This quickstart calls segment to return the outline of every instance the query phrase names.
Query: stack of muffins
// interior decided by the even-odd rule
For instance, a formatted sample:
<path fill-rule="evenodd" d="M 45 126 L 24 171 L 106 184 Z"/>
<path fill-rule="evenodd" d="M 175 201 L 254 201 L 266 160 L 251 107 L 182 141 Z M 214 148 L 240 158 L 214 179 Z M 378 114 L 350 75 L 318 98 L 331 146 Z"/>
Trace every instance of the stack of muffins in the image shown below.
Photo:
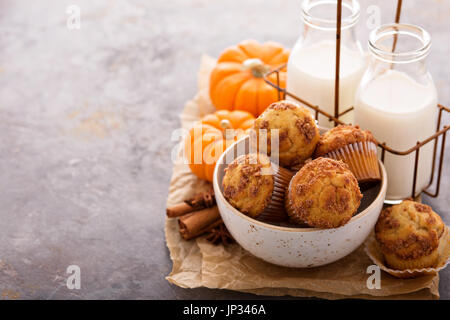
<path fill-rule="evenodd" d="M 363 196 L 359 185 L 380 181 L 381 173 L 378 162 L 376 141 L 370 132 L 362 130 L 359 126 L 339 125 L 320 136 L 318 128 L 308 109 L 289 101 L 279 101 L 271 105 L 256 120 L 253 128 L 256 135 L 256 152 L 238 157 L 226 168 L 222 184 L 225 197 L 231 205 L 250 217 L 265 221 L 286 221 L 302 227 L 327 228 L 336 228 L 345 225 L 357 212 Z M 438 252 L 447 238 L 444 234 L 446 228 L 440 217 L 425 205 L 411 201 L 405 201 L 401 204 L 384 210 L 376 226 L 376 236 L 388 266 L 399 270 L 434 266 L 437 262 Z M 272 145 L 273 141 L 278 141 L 278 148 Z M 279 164 L 273 163 L 274 158 Z"/>
<path fill-rule="evenodd" d="M 374 140 L 370 132 L 364 131 L 356 126 L 339 126 L 320 136 L 319 129 L 309 110 L 290 101 L 280 101 L 271 105 L 256 120 L 254 124 L 258 154 L 252 154 L 239 157 L 226 168 L 223 184 L 225 198 L 236 208 L 249 216 L 263 220 L 276 221 L 288 220 L 292 223 L 304 227 L 335 228 L 346 224 L 357 211 L 362 197 L 358 183 L 381 180 Z M 261 154 L 265 154 L 278 161 L 279 165 L 271 162 Z M 275 141 L 279 141 L 277 150 L 271 144 Z M 262 169 L 266 169 L 266 174 L 262 174 Z M 300 166 L 301 170 L 294 170 Z"/>

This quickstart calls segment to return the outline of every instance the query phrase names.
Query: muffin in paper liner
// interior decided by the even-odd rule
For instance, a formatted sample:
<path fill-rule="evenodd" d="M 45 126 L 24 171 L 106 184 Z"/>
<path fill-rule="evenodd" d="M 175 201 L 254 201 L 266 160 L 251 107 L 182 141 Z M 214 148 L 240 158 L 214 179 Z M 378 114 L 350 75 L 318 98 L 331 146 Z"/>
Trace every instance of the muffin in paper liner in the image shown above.
<path fill-rule="evenodd" d="M 323 134 L 316 148 L 314 157 L 327 157 L 342 161 L 346 163 L 357 179 L 361 183 L 377 181 L 381 180 L 381 173 L 378 162 L 376 141 L 370 131 L 362 130 L 359 126 L 343 125 L 339 125 Z"/>
<path fill-rule="evenodd" d="M 251 153 L 239 157 L 229 164 L 225 170 L 225 175 L 222 182 L 224 189 L 224 195 L 228 202 L 235 208 L 244 214 L 255 219 L 279 222 L 287 220 L 287 215 L 284 209 L 284 198 L 286 189 L 293 174 L 290 170 L 280 167 L 271 161 L 265 154 Z"/>
<path fill-rule="evenodd" d="M 431 268 L 397 270 L 389 268 L 386 264 L 383 254 L 379 245 L 375 238 L 374 234 L 370 235 L 366 242 L 365 251 L 371 260 L 384 271 L 395 277 L 400 278 L 414 278 L 426 275 L 435 275 L 441 270 L 447 267 L 450 262 L 450 237 L 447 226 L 445 232 L 440 241 L 438 249 L 439 254 L 438 261 L 435 267 Z"/>
<path fill-rule="evenodd" d="M 274 188 L 272 193 L 272 197 L 268 205 L 258 218 L 258 220 L 263 220 L 275 222 L 279 222 L 284 221 L 289 219 L 286 213 L 284 204 L 285 200 L 285 194 L 287 190 L 289 184 L 295 172 L 284 168 L 272 163 L 272 168 L 274 176 Z"/>
<path fill-rule="evenodd" d="M 324 156 L 345 162 L 360 183 L 364 183 L 373 181 L 377 181 L 381 179 L 381 173 L 379 167 L 377 153 L 377 147 L 375 143 L 371 141 L 364 141 L 347 145 L 339 149 L 331 151 Z"/>

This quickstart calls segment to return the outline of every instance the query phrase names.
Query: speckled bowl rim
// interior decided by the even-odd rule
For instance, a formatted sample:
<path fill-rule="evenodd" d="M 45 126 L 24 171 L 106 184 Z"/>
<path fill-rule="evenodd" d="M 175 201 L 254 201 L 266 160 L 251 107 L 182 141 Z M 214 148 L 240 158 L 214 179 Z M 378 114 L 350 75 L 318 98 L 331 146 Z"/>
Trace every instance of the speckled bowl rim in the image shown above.
<path fill-rule="evenodd" d="M 278 226 L 260 221 L 250 217 L 242 213 L 231 205 L 224 197 L 221 189 L 218 183 L 218 169 L 227 153 L 243 140 L 248 139 L 248 135 L 235 142 L 226 149 L 219 158 L 214 169 L 213 182 L 214 189 L 221 192 L 215 192 L 216 202 L 220 201 L 226 205 L 229 210 L 241 218 L 253 224 L 278 231 L 293 232 L 297 232 L 301 233 L 306 232 L 314 232 L 335 230 L 350 225 L 373 210 L 371 210 L 386 192 L 387 186 L 387 176 L 385 168 L 382 162 L 378 159 L 382 174 L 381 187 L 377 196 L 367 208 L 355 216 L 350 219 L 348 223 L 337 228 L 310 228 L 298 227 L 300 228 Z"/>

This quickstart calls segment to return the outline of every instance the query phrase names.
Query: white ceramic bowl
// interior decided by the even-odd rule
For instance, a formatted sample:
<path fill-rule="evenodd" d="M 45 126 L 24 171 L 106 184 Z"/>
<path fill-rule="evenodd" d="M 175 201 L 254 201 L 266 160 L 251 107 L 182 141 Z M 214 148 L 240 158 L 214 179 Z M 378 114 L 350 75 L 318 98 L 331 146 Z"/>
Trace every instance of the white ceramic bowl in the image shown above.
<path fill-rule="evenodd" d="M 249 138 L 244 138 L 228 148 L 217 162 L 213 179 L 213 183 L 217 204 L 222 218 L 226 226 L 236 241 L 245 249 L 254 255 L 268 262 L 278 265 L 290 267 L 314 267 L 328 264 L 340 259 L 349 254 L 361 245 L 374 227 L 381 211 L 386 194 L 387 178 L 385 168 L 380 161 L 380 167 L 382 171 L 382 182 L 375 187 L 363 192 L 364 196 L 358 213 L 345 225 L 338 228 L 328 229 L 287 227 L 266 223 L 246 216 L 230 205 L 223 195 L 222 182 L 225 166 L 237 157 L 249 152 Z"/>

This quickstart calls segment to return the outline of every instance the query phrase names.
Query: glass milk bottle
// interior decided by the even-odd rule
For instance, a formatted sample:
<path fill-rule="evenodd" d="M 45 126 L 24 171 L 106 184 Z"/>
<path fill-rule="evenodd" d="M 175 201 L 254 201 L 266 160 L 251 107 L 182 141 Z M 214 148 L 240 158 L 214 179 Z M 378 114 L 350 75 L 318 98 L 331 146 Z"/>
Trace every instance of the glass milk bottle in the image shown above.
<path fill-rule="evenodd" d="M 287 72 L 287 91 L 312 104 L 317 105 L 329 114 L 334 115 L 335 97 L 336 39 L 336 23 L 337 1 L 330 0 L 326 1 L 320 0 L 303 0 L 302 5 L 302 19 L 304 23 L 303 32 L 291 52 L 288 63 Z M 358 86 L 366 67 L 366 57 L 359 42 L 355 39 L 354 30 L 360 14 L 360 7 L 358 1 L 344 0 L 342 6 L 340 66 L 339 107 L 341 112 L 354 105 L 354 98 Z M 327 118 L 319 114 L 319 125 L 330 128 L 334 126 L 334 122 L 330 122 Z M 340 118 L 344 122 L 353 124 L 353 112 L 349 112 Z"/>
<path fill-rule="evenodd" d="M 364 75 L 357 93 L 355 109 L 355 122 L 363 128 L 371 131 L 380 143 L 384 142 L 390 147 L 398 151 L 406 151 L 433 134 L 436 130 L 438 112 L 436 88 L 426 66 L 426 58 L 430 50 L 430 37 L 428 33 L 418 26 L 403 24 L 390 24 L 381 26 L 371 32 L 369 39 L 369 51 L 371 55 L 371 59 L 368 69 Z M 411 196 L 412 192 L 415 158 L 415 153 L 401 156 L 386 152 L 384 162 L 388 176 L 388 182 L 386 199 L 391 203 Z M 433 143 L 431 142 L 420 148 L 416 187 L 415 191 L 416 195 L 430 182 L 433 156 Z"/>

